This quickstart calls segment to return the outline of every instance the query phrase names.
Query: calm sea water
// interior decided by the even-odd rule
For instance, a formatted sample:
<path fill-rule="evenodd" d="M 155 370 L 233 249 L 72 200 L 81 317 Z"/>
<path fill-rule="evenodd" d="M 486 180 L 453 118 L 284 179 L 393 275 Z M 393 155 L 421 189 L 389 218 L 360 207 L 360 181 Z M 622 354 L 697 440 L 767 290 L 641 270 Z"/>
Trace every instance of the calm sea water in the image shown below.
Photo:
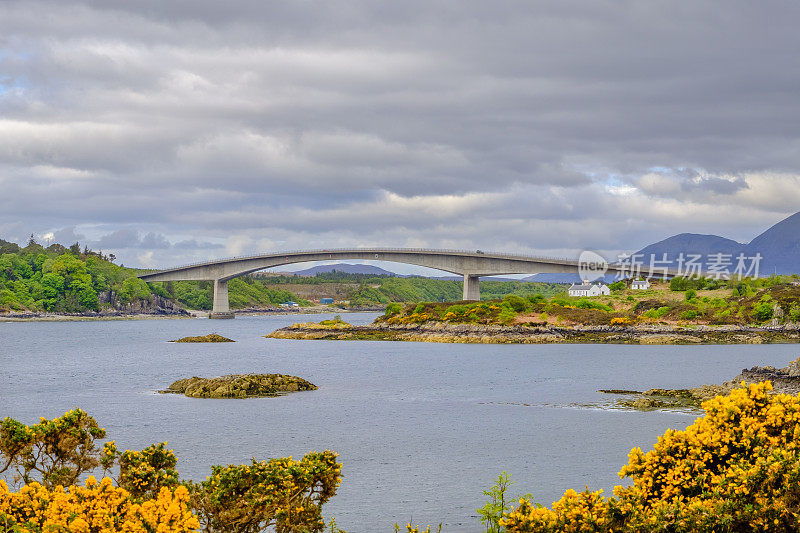
<path fill-rule="evenodd" d="M 323 509 L 326 517 L 336 516 L 338 526 L 352 532 L 389 531 L 395 522 L 443 523 L 445 532 L 482 532 L 476 510 L 485 500 L 482 493 L 504 469 L 516 480 L 511 493 L 532 492 L 537 501 L 549 504 L 568 488 L 610 489 L 620 482 L 616 474 L 633 445 L 648 448 L 667 427 L 684 428 L 695 418 L 687 414 L 589 409 L 574 406 L 608 399 L 595 391 L 601 388 L 685 387 L 731 379 L 744 367 L 769 364 L 780 367 L 798 356 L 798 345 L 734 346 L 499 345 L 269 340 L 261 336 L 292 322 L 330 318 L 315 316 L 238 317 L 234 320 L 166 320 L 0 323 L 0 417 L 11 416 L 30 424 L 78 406 L 94 416 L 121 448 L 137 449 L 166 440 L 178 455 L 181 476 L 200 480 L 208 474 L 209 466 L 289 455 L 298 458 L 310 450 L 332 449 L 340 453 L 344 479 L 336 497 Z M 178 378 L 255 372 L 296 374 L 318 385 L 319 390 L 273 398 L 238 400 L 195 399 L 155 393 Z M 238 341 L 224 344 L 173 344 L 168 339 L 215 332 Z M 376 314 L 347 314 L 350 323 L 369 323 Z"/>

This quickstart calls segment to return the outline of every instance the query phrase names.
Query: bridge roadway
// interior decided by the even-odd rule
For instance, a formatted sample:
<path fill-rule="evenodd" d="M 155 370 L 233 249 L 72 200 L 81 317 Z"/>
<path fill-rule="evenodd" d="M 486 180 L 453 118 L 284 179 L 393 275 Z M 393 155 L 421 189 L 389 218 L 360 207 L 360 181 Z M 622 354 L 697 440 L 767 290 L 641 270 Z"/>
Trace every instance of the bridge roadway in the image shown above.
<path fill-rule="evenodd" d="M 574 260 L 476 251 L 464 251 L 421 249 L 384 248 L 354 249 L 337 249 L 275 253 L 210 261 L 139 275 L 141 279 L 150 282 L 196 280 L 214 281 L 213 306 L 209 318 L 234 318 L 229 306 L 227 282 L 234 278 L 268 268 L 289 264 L 315 261 L 346 260 L 367 260 L 403 263 L 436 269 L 463 276 L 463 300 L 480 300 L 479 277 L 494 275 L 552 273 L 578 273 L 578 261 Z M 620 265 L 608 265 L 608 272 L 613 273 L 625 269 Z M 641 274 L 648 275 L 647 269 L 643 267 Z"/>

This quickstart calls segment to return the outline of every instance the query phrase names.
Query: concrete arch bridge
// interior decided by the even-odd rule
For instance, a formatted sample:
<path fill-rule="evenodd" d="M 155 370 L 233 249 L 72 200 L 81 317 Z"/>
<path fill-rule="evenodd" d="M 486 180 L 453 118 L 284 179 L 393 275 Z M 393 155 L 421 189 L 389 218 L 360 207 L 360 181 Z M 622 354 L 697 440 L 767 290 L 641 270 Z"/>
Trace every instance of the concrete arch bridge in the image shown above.
<path fill-rule="evenodd" d="M 231 279 L 265 269 L 288 264 L 317 261 L 344 260 L 369 260 L 402 263 L 431 268 L 463 276 L 463 300 L 480 300 L 479 277 L 514 274 L 557 273 L 578 273 L 579 262 L 575 260 L 476 251 L 388 248 L 356 248 L 273 253 L 246 257 L 240 257 L 203 262 L 139 275 L 141 279 L 149 282 L 203 280 L 214 282 L 213 305 L 209 318 L 230 318 L 234 316 L 229 307 L 227 282 Z M 622 266 L 608 265 L 609 273 L 622 270 Z"/>

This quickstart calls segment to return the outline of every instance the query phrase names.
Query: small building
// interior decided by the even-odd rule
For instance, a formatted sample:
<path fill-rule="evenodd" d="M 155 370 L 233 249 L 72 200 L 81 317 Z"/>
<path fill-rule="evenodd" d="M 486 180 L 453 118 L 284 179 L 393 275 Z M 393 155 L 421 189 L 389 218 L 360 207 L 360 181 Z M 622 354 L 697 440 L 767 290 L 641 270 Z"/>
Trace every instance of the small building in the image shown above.
<path fill-rule="evenodd" d="M 320 298 L 319 301 L 320 304 L 332 304 L 334 303 L 334 299 L 332 298 Z"/>
<path fill-rule="evenodd" d="M 611 292 L 608 286 L 603 283 L 592 284 L 587 280 L 583 280 L 582 284 L 574 284 L 570 286 L 568 293 L 570 297 L 591 297 L 603 295 L 610 295 Z"/>
<path fill-rule="evenodd" d="M 634 290 L 646 290 L 651 288 L 651 285 L 648 280 L 632 280 L 630 288 Z"/>

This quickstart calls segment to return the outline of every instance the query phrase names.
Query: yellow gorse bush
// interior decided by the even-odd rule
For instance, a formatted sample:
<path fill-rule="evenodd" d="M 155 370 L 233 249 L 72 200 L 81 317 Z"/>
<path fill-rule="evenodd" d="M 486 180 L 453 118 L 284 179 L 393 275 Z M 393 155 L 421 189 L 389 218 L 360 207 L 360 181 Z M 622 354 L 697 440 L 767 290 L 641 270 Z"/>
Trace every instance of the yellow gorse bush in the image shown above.
<path fill-rule="evenodd" d="M 4 481 L 0 479 L 0 529 L 28 532 L 66 531 L 77 533 L 108 532 L 137 532 L 148 531 L 162 533 L 173 533 L 195 531 L 201 526 L 188 507 L 189 493 L 185 487 L 180 486 L 173 491 L 163 487 L 157 497 L 136 503 L 125 489 L 114 486 L 109 478 L 104 478 L 98 483 L 93 477 L 89 477 L 83 486 L 73 485 L 66 488 L 58 486 L 50 490 L 37 482 L 25 485 L 16 492 L 11 492 Z"/>
<path fill-rule="evenodd" d="M 525 499 L 500 522 L 510 532 L 617 532 L 662 531 L 680 532 L 701 531 L 730 532 L 746 531 L 793 532 L 800 530 L 800 396 L 770 395 L 772 387 L 768 382 L 735 389 L 729 396 L 720 396 L 703 403 L 706 414 L 683 431 L 667 430 L 658 440 L 653 449 L 645 453 L 636 447 L 629 453 L 629 462 L 620 470 L 620 476 L 633 479 L 632 486 L 614 488 L 614 497 L 606 498 L 597 492 L 569 490 L 549 509 Z"/>
<path fill-rule="evenodd" d="M 203 483 L 190 485 L 192 505 L 206 529 L 217 532 L 255 533 L 274 526 L 279 533 L 310 531 L 321 531 L 324 526 L 321 508 L 334 495 L 341 480 L 341 467 L 335 452 L 326 450 L 322 452 L 310 452 L 297 462 L 290 457 L 273 459 L 266 461 L 254 461 L 249 465 L 212 466 L 212 473 Z"/>
<path fill-rule="evenodd" d="M 8 417 L 0 421 L 0 473 L 11 470 L 15 482 L 25 483 L 14 493 L 0 478 L 0 532 L 134 532 L 166 533 L 192 531 L 201 528 L 212 533 L 254 533 L 274 526 L 277 533 L 295 533 L 321 531 L 324 526 L 321 506 L 334 496 L 341 479 L 341 465 L 333 451 L 311 452 L 298 461 L 280 458 L 243 465 L 213 466 L 211 475 L 203 482 L 181 481 L 176 469 L 177 457 L 164 443 L 150 445 L 141 451 L 131 450 L 120 452 L 114 441 L 106 442 L 101 450 L 96 447 L 96 440 L 106 435 L 91 416 L 77 408 L 54 420 L 42 419 L 39 424 L 29 426 Z M 90 476 L 81 487 L 76 482 L 54 483 L 57 479 L 74 479 L 100 465 L 106 473 L 116 464 L 120 467 L 116 487 L 107 476 L 100 483 Z"/>

